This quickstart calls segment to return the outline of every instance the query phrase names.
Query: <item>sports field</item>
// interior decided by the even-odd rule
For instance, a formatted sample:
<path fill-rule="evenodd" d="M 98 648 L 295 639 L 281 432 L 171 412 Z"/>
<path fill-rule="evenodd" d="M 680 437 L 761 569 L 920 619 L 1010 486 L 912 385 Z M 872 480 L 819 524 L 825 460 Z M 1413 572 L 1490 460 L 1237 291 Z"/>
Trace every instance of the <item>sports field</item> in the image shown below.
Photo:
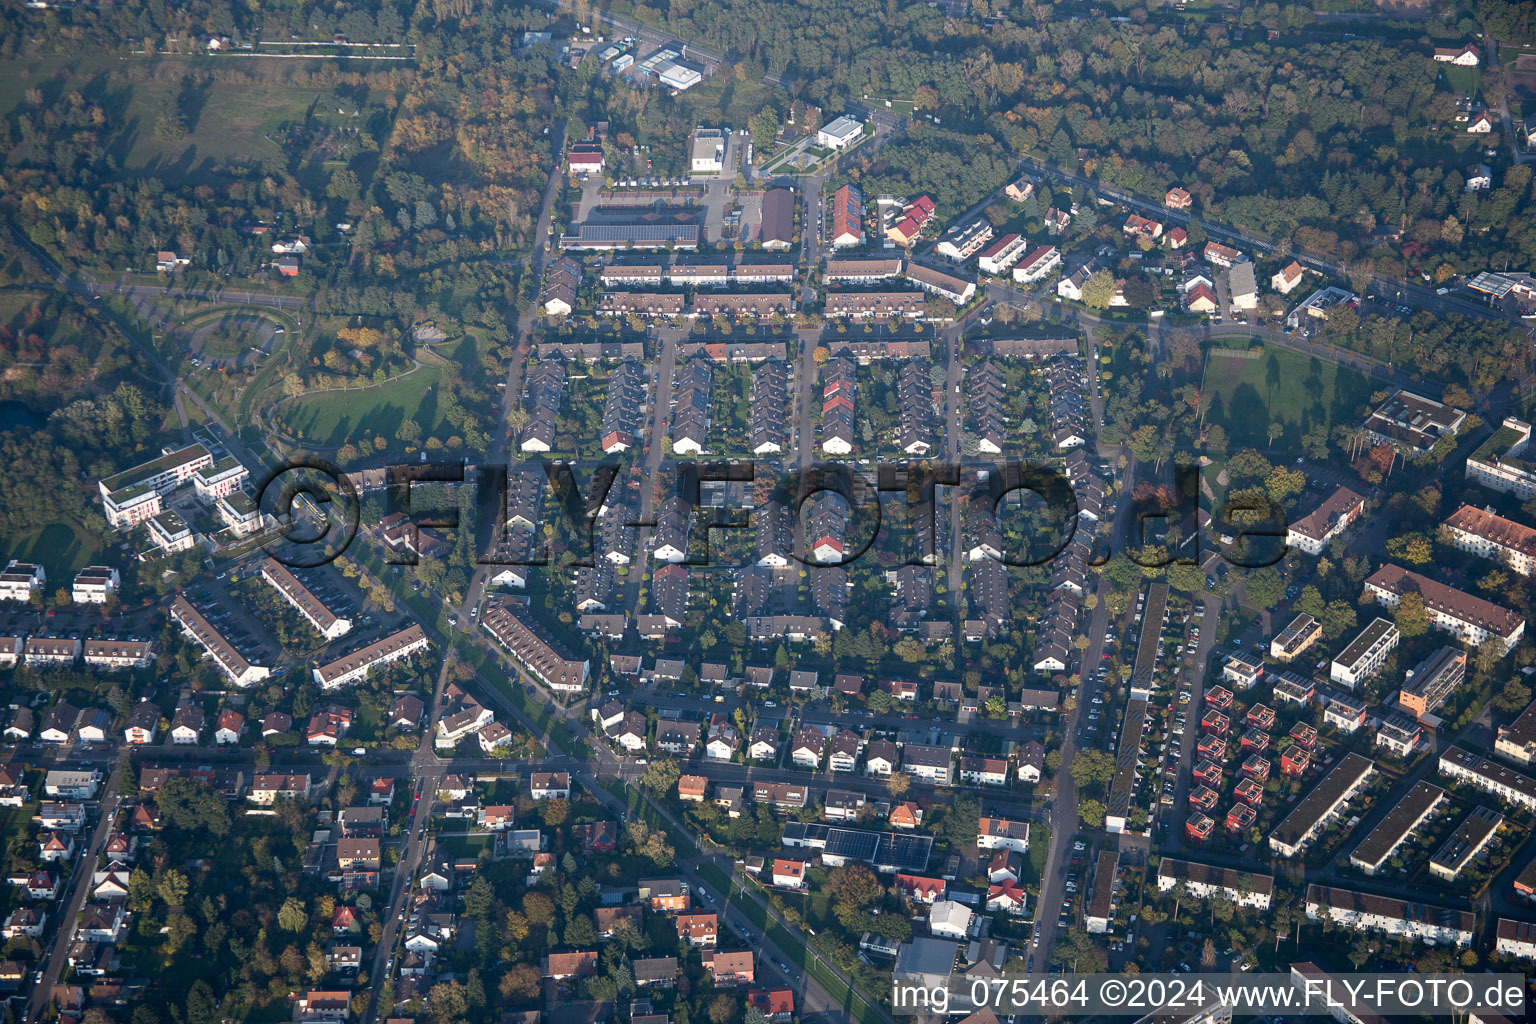
<path fill-rule="evenodd" d="M 1279 346 L 1265 345 L 1259 358 L 1223 355 L 1220 339 L 1209 349 L 1205 386 L 1213 401 L 1206 422 L 1222 424 L 1233 447 L 1271 448 L 1268 432 L 1271 422 L 1278 420 L 1285 429 L 1273 446 L 1285 449 L 1299 448 L 1302 435 L 1321 421 L 1331 429 L 1335 423 L 1358 421 L 1374 387 L 1369 379 L 1355 371 Z"/>

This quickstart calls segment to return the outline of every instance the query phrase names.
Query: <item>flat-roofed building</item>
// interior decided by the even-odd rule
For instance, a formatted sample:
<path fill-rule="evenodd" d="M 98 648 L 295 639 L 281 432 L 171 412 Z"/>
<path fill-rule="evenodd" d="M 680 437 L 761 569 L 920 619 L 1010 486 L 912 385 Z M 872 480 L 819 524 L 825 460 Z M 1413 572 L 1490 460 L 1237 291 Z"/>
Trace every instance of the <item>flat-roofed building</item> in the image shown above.
<path fill-rule="evenodd" d="M 89 566 L 80 570 L 74 577 L 71 594 L 73 602 L 79 604 L 103 604 L 116 595 L 121 585 L 120 575 L 117 569 L 103 566 Z"/>
<path fill-rule="evenodd" d="M 270 557 L 262 562 L 261 575 L 263 580 L 274 589 L 318 632 L 328 640 L 334 640 L 350 631 L 352 624 L 350 620 L 336 615 L 296 577 L 288 567 Z"/>
<path fill-rule="evenodd" d="M 1429 870 L 1432 875 L 1453 882 L 1475 856 L 1481 853 L 1492 840 L 1504 822 L 1504 816 L 1490 809 L 1479 806 L 1469 813 L 1446 840 L 1429 861 Z"/>
<path fill-rule="evenodd" d="M 1356 697 L 1335 692 L 1328 696 L 1328 703 L 1324 710 L 1324 724 L 1347 734 L 1353 733 L 1366 724 L 1367 716 L 1367 705 L 1365 701 Z"/>
<path fill-rule="evenodd" d="M 1494 794 L 1507 802 L 1536 811 L 1536 780 L 1458 746 L 1452 746 L 1441 754 L 1439 761 L 1440 773 L 1457 781 L 1482 791 Z"/>
<path fill-rule="evenodd" d="M 718 173 L 723 170 L 725 154 L 730 132 L 717 128 L 698 127 L 693 135 L 690 157 L 690 169 L 692 173 Z"/>
<path fill-rule="evenodd" d="M 189 550 L 195 543 L 195 534 L 175 509 L 166 509 L 148 519 L 146 524 L 150 538 L 161 551 L 173 553 Z"/>
<path fill-rule="evenodd" d="M 249 477 L 248 471 L 239 460 L 231 456 L 226 455 L 210 465 L 205 466 L 196 471 L 192 478 L 197 497 L 207 505 L 211 505 L 220 498 L 228 495 L 242 488 Z"/>
<path fill-rule="evenodd" d="M 1375 745 L 1379 748 L 1385 749 L 1401 759 L 1411 755 L 1423 736 L 1423 725 L 1415 718 L 1395 712 L 1387 715 L 1380 723 L 1375 739 Z"/>
<path fill-rule="evenodd" d="M 313 677 L 322 690 L 333 690 L 360 681 L 376 668 L 406 658 L 428 646 L 428 640 L 420 625 L 412 624 L 406 628 L 313 670 Z"/>
<path fill-rule="evenodd" d="M 235 686 L 243 688 L 270 677 L 270 668 L 251 664 L 220 631 L 215 628 L 184 596 L 179 595 L 171 604 L 170 615 L 190 641 L 200 646 Z"/>
<path fill-rule="evenodd" d="M 1182 881 L 1191 897 L 1205 899 L 1216 893 L 1242 906 L 1263 910 L 1269 910 L 1274 882 L 1273 876 L 1243 872 L 1228 868 L 1165 857 L 1159 861 L 1157 880 L 1159 891 L 1169 891 Z"/>
<path fill-rule="evenodd" d="M 1296 805 L 1269 837 L 1270 848 L 1282 857 L 1297 857 L 1306 847 L 1365 785 L 1374 771 L 1374 762 L 1355 753 L 1348 753 L 1301 802 Z"/>
<path fill-rule="evenodd" d="M 1379 874 L 1396 851 L 1448 803 L 1444 790 L 1420 780 L 1408 793 L 1356 847 L 1350 854 L 1349 861 L 1355 867 L 1369 875 Z"/>
<path fill-rule="evenodd" d="M 1472 913 L 1428 904 L 1409 902 L 1368 893 L 1310 884 L 1305 899 L 1307 917 L 1312 920 L 1332 922 L 1354 930 L 1405 938 L 1446 942 L 1459 947 L 1469 946 L 1473 936 L 1474 917 Z"/>
<path fill-rule="evenodd" d="M 12 559 L 0 574 L 0 600 L 24 602 L 30 601 L 35 593 L 41 595 L 46 584 L 46 573 L 42 566 Z"/>
<path fill-rule="evenodd" d="M 1222 676 L 1224 681 L 1231 684 L 1239 690 L 1246 690 L 1255 685 L 1264 672 L 1264 665 L 1262 659 L 1242 651 L 1237 651 L 1229 655 L 1223 666 Z"/>
<path fill-rule="evenodd" d="M 1317 556 L 1333 538 L 1340 535 L 1362 515 L 1364 510 L 1364 498 L 1345 487 L 1338 487 L 1332 494 L 1309 513 L 1287 527 L 1286 544 L 1297 548 L 1310 555 Z"/>
<path fill-rule="evenodd" d="M 854 143 L 862 135 L 864 124 L 851 116 L 844 114 L 817 130 L 817 145 L 837 151 L 841 151 Z"/>
<path fill-rule="evenodd" d="M 220 519 L 235 537 L 241 538 L 257 531 L 262 526 L 262 516 L 258 507 L 251 497 L 243 491 L 236 491 L 223 497 L 216 502 L 215 509 Z"/>
<path fill-rule="evenodd" d="M 1436 711 L 1464 680 L 1467 658 L 1463 651 L 1449 647 L 1441 647 L 1408 671 L 1399 693 L 1398 704 L 1404 711 L 1421 717 Z"/>
<path fill-rule="evenodd" d="M 1466 412 L 1432 399 L 1403 390 L 1398 390 L 1386 399 L 1366 420 L 1364 426 L 1367 432 L 1374 440 L 1421 453 L 1428 452 L 1443 438 L 1454 437 L 1466 420 Z"/>
<path fill-rule="evenodd" d="M 128 529 L 159 513 L 162 508 L 160 497 L 173 491 L 185 484 L 199 471 L 214 464 L 213 456 L 201 443 L 177 449 L 165 449 L 159 457 L 98 481 L 98 486 L 109 525 L 117 529 Z"/>
<path fill-rule="evenodd" d="M 1465 478 L 1487 488 L 1513 495 L 1523 500 L 1536 496 L 1536 464 L 1527 459 L 1533 428 L 1531 424 L 1514 417 L 1506 417 L 1498 430 L 1485 441 L 1468 457 L 1465 468 Z"/>
<path fill-rule="evenodd" d="M 1330 664 L 1330 679 L 1353 690 L 1380 670 L 1390 652 L 1396 648 L 1400 639 L 1400 633 L 1394 622 L 1378 617 L 1365 627 Z"/>
<path fill-rule="evenodd" d="M 1442 524 L 1443 533 L 1455 547 L 1481 557 L 1502 563 L 1518 574 L 1529 578 L 1536 574 L 1536 529 L 1470 505 L 1463 505 Z"/>
<path fill-rule="evenodd" d="M 1321 624 L 1309 614 L 1301 613 L 1294 617 L 1286 627 L 1270 641 L 1270 657 L 1282 663 L 1287 663 L 1293 661 L 1324 636 Z"/>
<path fill-rule="evenodd" d="M 1134 796 L 1148 701 L 1141 699 L 1131 699 L 1127 703 L 1115 757 L 1115 767 L 1106 804 L 1105 829 L 1112 833 L 1124 833 L 1128 827 L 1132 800 Z M 1160 627 L 1149 618 L 1145 620 L 1144 631 L 1155 631 Z"/>
<path fill-rule="evenodd" d="M 1478 646 L 1491 637 L 1503 640 L 1506 650 L 1513 647 L 1522 637 L 1525 625 L 1524 617 L 1513 611 L 1389 563 L 1375 572 L 1365 582 L 1365 592 L 1387 607 L 1396 608 L 1405 593 L 1416 592 L 1420 594 L 1432 625 L 1454 633 L 1467 644 Z"/>

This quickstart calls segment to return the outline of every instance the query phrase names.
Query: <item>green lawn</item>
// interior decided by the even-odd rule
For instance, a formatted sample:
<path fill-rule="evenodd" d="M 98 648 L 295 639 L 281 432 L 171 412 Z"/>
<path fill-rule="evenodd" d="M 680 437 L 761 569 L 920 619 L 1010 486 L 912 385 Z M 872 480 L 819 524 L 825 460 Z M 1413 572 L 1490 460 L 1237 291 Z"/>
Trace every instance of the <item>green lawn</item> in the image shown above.
<path fill-rule="evenodd" d="M 1477 97 L 1481 79 L 1481 69 L 1476 67 L 1465 67 L 1453 65 L 1447 65 L 1444 70 L 1447 83 L 1459 96 Z"/>
<path fill-rule="evenodd" d="M 1218 343 L 1209 350 L 1205 385 L 1213 400 L 1207 423 L 1220 423 L 1226 428 L 1230 447 L 1271 448 L 1267 432 L 1271 421 L 1279 420 L 1286 428 L 1276 443 L 1287 449 L 1299 448 L 1302 435 L 1319 422 L 1327 424 L 1355 421 L 1374 388 L 1370 380 L 1358 372 L 1278 346 L 1265 346 L 1262 357 L 1251 359 L 1223 355 Z"/>
<path fill-rule="evenodd" d="M 229 65 L 230 58 L 120 58 L 105 56 L 47 57 L 0 61 L 0 115 L 8 116 L 26 103 L 27 90 L 37 88 L 48 106 L 73 91 L 102 108 L 108 118 L 110 146 L 127 171 L 148 172 L 167 180 L 198 178 L 211 162 L 278 165 L 284 161 L 283 150 L 266 136 L 283 122 L 302 122 L 313 104 L 320 115 L 349 105 L 330 102 L 331 90 L 301 83 L 314 69 L 312 62 L 291 60 L 266 62 L 244 59 L 237 65 Z M 169 139 L 155 129 L 164 111 L 179 109 L 186 111 L 187 135 Z M 203 76 L 215 59 L 259 80 L 223 83 Z"/>
<path fill-rule="evenodd" d="M 100 549 L 96 542 L 74 521 L 62 521 L 19 535 L 0 547 L 5 561 L 13 559 L 42 565 L 47 575 L 49 592 L 62 586 L 67 587 L 75 572 L 97 560 Z"/>
<path fill-rule="evenodd" d="M 395 433 L 406 418 L 414 419 L 422 428 L 423 437 L 430 436 L 442 421 L 436 402 L 435 387 L 441 372 L 439 367 L 424 365 L 383 384 L 372 387 L 315 393 L 295 398 L 281 404 L 274 415 L 284 431 L 309 444 L 327 448 L 338 448 L 349 441 L 357 443 L 367 434 L 382 435 L 394 445 Z"/>

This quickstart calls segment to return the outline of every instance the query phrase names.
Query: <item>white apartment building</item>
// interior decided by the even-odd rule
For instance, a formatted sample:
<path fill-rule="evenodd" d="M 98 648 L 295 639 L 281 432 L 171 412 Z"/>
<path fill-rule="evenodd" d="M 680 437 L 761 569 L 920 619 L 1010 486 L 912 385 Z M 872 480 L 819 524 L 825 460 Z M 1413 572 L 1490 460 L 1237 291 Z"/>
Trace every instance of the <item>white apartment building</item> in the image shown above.
<path fill-rule="evenodd" d="M 1400 633 L 1394 622 L 1378 617 L 1366 626 L 1330 664 L 1330 679 L 1353 690 L 1380 670 L 1388 655 L 1399 645 Z"/>
<path fill-rule="evenodd" d="M 1474 754 L 1459 746 L 1452 746 L 1441 755 L 1439 763 L 1440 773 L 1476 789 L 1495 795 L 1508 802 L 1536 811 L 1536 780 L 1490 760 Z"/>
<path fill-rule="evenodd" d="M 1271 875 L 1244 873 L 1231 869 L 1165 857 L 1160 861 L 1158 871 L 1158 889 L 1164 892 L 1171 890 L 1181 881 L 1185 883 L 1186 891 L 1195 898 L 1206 899 L 1217 893 L 1241 906 L 1262 910 L 1270 908 L 1274 879 Z"/>
<path fill-rule="evenodd" d="M 1533 430 L 1532 424 L 1513 417 L 1507 417 L 1502 423 L 1500 429 L 1487 439 L 1467 460 L 1465 467 L 1465 477 L 1479 485 L 1524 499 L 1536 496 L 1536 465 L 1525 458 Z"/>
<path fill-rule="evenodd" d="M 13 559 L 7 565 L 3 573 L 0 573 L 0 600 L 24 602 L 30 601 L 34 593 L 42 594 L 46 584 L 46 573 L 40 565 L 19 562 Z"/>
<path fill-rule="evenodd" d="M 1493 513 L 1491 509 L 1479 509 L 1471 505 L 1463 505 L 1442 523 L 1444 533 L 1455 547 L 1480 557 L 1502 563 L 1514 572 L 1525 577 L 1536 575 L 1536 529 Z"/>
<path fill-rule="evenodd" d="M 231 456 L 225 456 L 213 464 L 199 469 L 192 478 L 197 497 L 206 505 L 211 505 L 221 498 L 229 495 L 243 487 L 249 476 L 248 471 L 238 460 Z"/>
<path fill-rule="evenodd" d="M 1427 904 L 1413 903 L 1367 893 L 1312 884 L 1307 887 L 1306 912 L 1310 920 L 1332 922 L 1357 931 L 1378 933 L 1396 937 L 1444 942 L 1463 948 L 1471 943 L 1474 914 Z"/>
<path fill-rule="evenodd" d="M 419 625 L 413 624 L 406 628 L 352 653 L 313 670 L 314 680 L 324 690 L 334 690 L 361 680 L 376 668 L 410 656 L 428 646 L 428 639 Z"/>
<path fill-rule="evenodd" d="M 252 664 L 194 607 L 183 596 L 178 596 L 171 605 L 170 616 L 181 628 L 184 635 L 192 642 L 201 647 L 235 686 L 243 688 L 270 677 L 270 668 Z"/>
<path fill-rule="evenodd" d="M 195 544 L 195 538 L 191 529 L 175 510 L 166 510 L 148 519 L 146 523 L 150 537 L 157 547 L 168 554 L 189 550 Z"/>
<path fill-rule="evenodd" d="M 1455 633 L 1466 644 L 1477 646 L 1490 637 L 1502 639 L 1507 649 L 1512 648 L 1522 637 L 1525 625 L 1523 616 L 1495 604 L 1389 563 L 1371 575 L 1365 583 L 1365 591 L 1386 607 L 1395 609 L 1405 591 L 1414 590 L 1421 595 L 1432 626 Z"/>
<path fill-rule="evenodd" d="M 89 566 L 79 570 L 72 583 L 72 600 L 79 604 L 104 604 L 120 590 L 121 581 L 118 569 L 100 566 Z"/>
<path fill-rule="evenodd" d="M 116 529 L 128 529 L 158 514 L 162 508 L 160 497 L 175 490 L 191 480 L 198 471 L 213 465 L 213 456 L 202 444 L 195 444 L 179 449 L 165 449 L 160 457 L 98 481 L 98 486 L 108 523 Z"/>
<path fill-rule="evenodd" d="M 262 579 L 275 590 L 310 623 L 313 628 L 328 640 L 334 640 L 350 631 L 352 624 L 349 619 L 338 617 L 285 566 L 270 557 L 263 562 L 261 571 Z"/>

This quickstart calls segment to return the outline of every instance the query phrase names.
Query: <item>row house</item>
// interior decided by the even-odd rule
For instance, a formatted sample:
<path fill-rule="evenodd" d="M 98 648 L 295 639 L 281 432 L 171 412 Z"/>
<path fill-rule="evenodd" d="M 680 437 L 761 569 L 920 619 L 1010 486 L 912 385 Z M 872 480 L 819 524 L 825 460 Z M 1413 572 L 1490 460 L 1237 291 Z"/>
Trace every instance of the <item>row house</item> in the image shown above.
<path fill-rule="evenodd" d="M 550 452 L 556 444 L 555 424 L 562 404 L 567 381 L 566 367 L 562 358 L 541 359 L 524 375 L 524 409 L 528 419 L 519 434 L 519 450 L 526 452 Z"/>
<path fill-rule="evenodd" d="M 898 374 L 896 387 L 899 419 L 895 441 L 896 447 L 906 454 L 920 457 L 932 450 L 934 403 L 928 362 L 919 360 L 903 364 Z"/>
<path fill-rule="evenodd" d="M 821 447 L 827 454 L 846 455 L 853 451 L 857 389 L 856 369 L 848 359 L 833 357 L 822 366 L 822 398 Z"/>
<path fill-rule="evenodd" d="M 921 320 L 927 316 L 926 299 L 922 291 L 876 291 L 864 292 L 830 291 L 825 295 L 824 312 L 828 318 L 859 319 L 869 318 L 886 319 L 898 317 Z"/>
<path fill-rule="evenodd" d="M 683 293 L 663 293 L 624 291 L 605 291 L 600 295 L 597 310 L 599 315 L 676 317 L 685 313 L 685 297 Z"/>
<path fill-rule="evenodd" d="M 1469 912 L 1350 890 L 1310 884 L 1305 897 L 1306 914 L 1310 920 L 1331 922 L 1354 930 L 1408 939 L 1447 943 L 1462 949 L 1471 944 L 1475 917 Z"/>
<path fill-rule="evenodd" d="M 675 373 L 671 431 L 672 451 L 679 455 L 697 455 L 703 452 L 707 440 L 712 398 L 712 366 L 706 359 L 692 359 Z"/>
<path fill-rule="evenodd" d="M 781 360 L 771 359 L 765 361 L 754 369 L 751 384 L 750 401 L 749 448 L 753 455 L 779 454 L 788 444 L 788 369 Z"/>
<path fill-rule="evenodd" d="M 753 317 L 760 318 L 788 314 L 793 308 L 793 297 L 787 293 L 708 293 L 695 296 L 691 311 L 694 316 L 705 317 L 723 316 L 733 318 Z"/>
<path fill-rule="evenodd" d="M 587 688 L 591 662 L 572 656 L 523 610 L 509 603 L 492 606 L 482 617 L 482 626 L 505 647 L 515 660 L 544 685 L 558 693 L 583 693 Z"/>
<path fill-rule="evenodd" d="M 977 439 L 978 450 L 983 454 L 1001 454 L 1007 439 L 1009 402 L 1005 398 L 1006 384 L 1003 372 L 997 364 L 987 360 L 969 371 L 967 382 L 968 414 L 970 429 Z"/>
<path fill-rule="evenodd" d="M 605 404 L 600 430 L 600 444 L 605 455 L 625 451 L 635 446 L 645 394 L 645 370 L 637 361 L 626 358 L 608 376 Z"/>

